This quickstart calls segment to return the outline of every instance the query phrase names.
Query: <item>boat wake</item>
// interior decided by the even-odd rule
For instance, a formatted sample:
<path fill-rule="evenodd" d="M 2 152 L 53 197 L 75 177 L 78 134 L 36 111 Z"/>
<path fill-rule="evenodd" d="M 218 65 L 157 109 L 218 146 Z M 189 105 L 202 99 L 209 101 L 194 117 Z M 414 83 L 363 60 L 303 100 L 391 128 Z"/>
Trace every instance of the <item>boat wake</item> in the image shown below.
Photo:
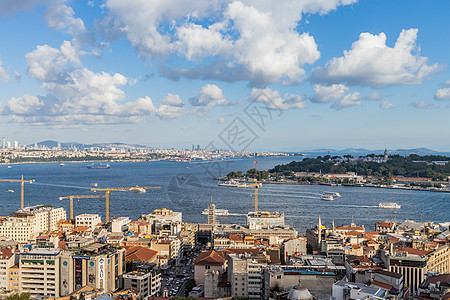
<path fill-rule="evenodd" d="M 92 188 L 88 187 L 75 186 L 65 185 L 52 184 L 44 183 L 38 183 L 34 182 L 33 185 L 42 185 L 47 186 L 62 187 L 67 188 L 84 189 L 89 190 Z"/>
<path fill-rule="evenodd" d="M 347 207 L 364 208 L 376 208 L 379 206 L 373 205 L 351 205 L 342 204 L 338 205 L 328 205 L 326 206 L 342 207 Z"/>

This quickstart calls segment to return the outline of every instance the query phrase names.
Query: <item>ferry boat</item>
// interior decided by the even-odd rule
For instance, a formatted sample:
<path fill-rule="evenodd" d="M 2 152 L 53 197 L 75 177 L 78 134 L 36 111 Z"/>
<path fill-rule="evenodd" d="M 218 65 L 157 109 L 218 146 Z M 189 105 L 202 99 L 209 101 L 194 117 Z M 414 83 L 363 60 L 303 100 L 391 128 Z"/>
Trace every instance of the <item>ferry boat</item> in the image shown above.
<path fill-rule="evenodd" d="M 14 193 L 15 191 L 11 189 L 9 189 L 8 192 L 10 193 Z"/>
<path fill-rule="evenodd" d="M 60 163 L 60 167 L 62 167 L 66 165 L 64 163 Z"/>
<path fill-rule="evenodd" d="M 333 201 L 334 199 L 333 195 L 327 194 L 324 193 L 324 195 L 323 193 L 320 199 L 322 200 L 329 201 Z"/>
<path fill-rule="evenodd" d="M 247 185 L 245 183 L 241 183 L 240 181 L 232 179 L 224 181 L 218 183 L 219 186 L 230 187 L 235 187 Z"/>
<path fill-rule="evenodd" d="M 98 165 L 90 164 L 92 165 L 88 165 L 87 168 L 90 169 L 110 169 L 110 165 L 109 164 L 103 165 Z"/>
<path fill-rule="evenodd" d="M 336 192 L 328 192 L 326 191 L 322 193 L 325 195 L 330 195 L 334 197 L 342 197 L 342 195 L 340 193 Z"/>
<path fill-rule="evenodd" d="M 378 208 L 391 209 L 400 209 L 401 207 L 402 206 L 396 203 L 379 203 L 378 206 Z"/>
<path fill-rule="evenodd" d="M 229 211 L 224 209 L 215 209 L 215 215 L 218 216 L 227 216 L 229 215 Z M 201 214 L 203 215 L 207 215 L 209 214 L 209 210 L 208 208 L 204 210 L 203 210 Z"/>
<path fill-rule="evenodd" d="M 129 191 L 135 193 L 146 193 L 146 190 L 143 188 L 136 186 L 137 187 L 130 188 Z"/>

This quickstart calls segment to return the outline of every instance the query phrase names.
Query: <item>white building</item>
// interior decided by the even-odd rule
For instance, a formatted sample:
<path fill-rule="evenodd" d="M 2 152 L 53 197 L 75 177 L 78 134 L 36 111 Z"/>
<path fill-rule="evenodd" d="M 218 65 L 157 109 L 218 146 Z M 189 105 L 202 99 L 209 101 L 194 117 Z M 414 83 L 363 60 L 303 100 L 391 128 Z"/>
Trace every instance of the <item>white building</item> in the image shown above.
<path fill-rule="evenodd" d="M 115 233 L 120 232 L 126 231 L 128 227 L 126 226 L 131 222 L 130 218 L 126 217 L 116 217 L 111 219 L 111 232 Z"/>
<path fill-rule="evenodd" d="M 82 215 L 77 215 L 75 218 L 75 225 L 76 227 L 81 226 L 86 226 L 92 229 L 93 230 L 97 224 L 101 223 L 101 217 L 97 214 L 80 214 Z"/>
<path fill-rule="evenodd" d="M 256 229 L 264 227 L 268 227 L 283 226 L 285 225 L 284 214 L 282 213 L 274 212 L 276 213 L 266 212 L 249 212 L 247 216 L 247 225 L 248 225 L 250 229 Z"/>
<path fill-rule="evenodd" d="M 176 222 L 182 222 L 182 213 L 180 212 L 175 212 L 171 210 L 166 208 L 161 208 L 163 209 L 155 209 L 153 213 L 146 215 L 141 216 L 141 219 L 148 222 L 152 220 L 164 220 Z"/>
<path fill-rule="evenodd" d="M 57 230 L 57 225 L 58 221 L 66 219 L 66 213 L 64 208 L 54 208 L 51 206 L 38 205 L 38 206 L 29 207 L 19 210 L 8 217 L 0 225 L 0 237 L 4 237 L 22 243 L 26 243 L 32 241 L 41 233 L 47 231 L 52 231 Z"/>

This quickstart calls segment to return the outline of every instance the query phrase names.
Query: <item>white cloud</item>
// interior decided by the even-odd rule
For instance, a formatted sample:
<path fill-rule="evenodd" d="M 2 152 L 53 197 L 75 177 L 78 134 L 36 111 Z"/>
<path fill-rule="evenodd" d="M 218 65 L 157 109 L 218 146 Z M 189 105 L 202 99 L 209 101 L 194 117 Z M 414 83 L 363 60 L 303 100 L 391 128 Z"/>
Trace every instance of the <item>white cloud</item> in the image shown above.
<path fill-rule="evenodd" d="M 438 89 L 434 97 L 434 99 L 439 100 L 450 100 L 450 88 L 441 88 L 443 89 Z"/>
<path fill-rule="evenodd" d="M 314 95 L 311 99 L 312 102 L 319 103 L 328 103 L 331 101 L 337 100 L 342 98 L 348 90 L 348 89 L 349 88 L 342 84 L 333 84 L 329 86 L 326 86 L 318 84 L 314 86 Z"/>
<path fill-rule="evenodd" d="M 4 82 L 8 82 L 9 80 L 9 76 L 5 69 L 4 69 L 2 65 L 2 61 L 0 58 L 0 81 Z"/>
<path fill-rule="evenodd" d="M 355 93 L 348 94 L 344 96 L 341 100 L 334 102 L 331 106 L 331 108 L 338 110 L 349 107 L 356 106 L 361 106 L 360 95 L 358 92 L 353 92 Z"/>
<path fill-rule="evenodd" d="M 66 30 L 66 32 L 72 35 L 78 35 L 85 32 L 86 30 L 84 23 L 80 18 L 75 18 L 74 16 L 75 14 L 73 8 L 64 4 L 58 4 L 56 5 L 49 5 L 44 15 L 45 20 L 50 28 L 56 30 Z"/>
<path fill-rule="evenodd" d="M 208 111 L 215 107 L 215 106 L 222 105 L 222 106 L 229 105 L 231 102 L 225 98 L 221 89 L 217 85 L 211 84 L 207 84 L 201 88 L 199 95 L 195 97 L 189 98 L 189 102 L 195 110 L 198 115 L 204 115 Z"/>
<path fill-rule="evenodd" d="M 388 101 L 382 101 L 384 102 L 380 103 L 379 107 L 382 109 L 390 109 L 394 108 L 394 105 Z"/>
<path fill-rule="evenodd" d="M 62 75 L 64 74 L 63 69 L 69 64 L 76 66 L 80 65 L 78 48 L 72 42 L 64 41 L 59 49 L 54 48 L 47 45 L 39 45 L 36 49 L 25 56 L 28 64 L 28 73 L 34 78 L 45 81 L 51 81 L 60 80 Z"/>
<path fill-rule="evenodd" d="M 418 109 L 429 109 L 433 107 L 434 106 L 433 103 L 427 103 L 423 101 L 421 101 L 417 100 L 409 105 L 412 107 Z"/>
<path fill-rule="evenodd" d="M 166 95 L 156 112 L 158 116 L 162 119 L 171 119 L 181 117 L 185 111 L 184 106 L 184 104 L 181 99 L 178 95 L 174 95 L 169 93 L 170 94 Z"/>
<path fill-rule="evenodd" d="M 46 45 L 40 46 L 26 55 L 30 75 L 42 82 L 41 87 L 44 92 L 44 96 L 33 96 L 27 95 L 9 100 L 7 105 L 1 109 L 1 114 L 12 116 L 12 121 L 32 125 L 44 125 L 56 128 L 78 126 L 82 124 L 131 123 L 142 121 L 147 117 L 156 115 L 163 119 L 168 119 L 180 116 L 183 111 L 183 104 L 177 95 L 167 95 L 158 109 L 149 97 L 142 97 L 134 101 L 122 103 L 125 98 L 125 94 L 122 88 L 128 83 L 128 79 L 120 73 L 110 74 L 103 72 L 96 73 L 86 68 L 73 68 L 79 64 L 77 47 L 70 42 L 64 41 L 59 50 Z"/>
<path fill-rule="evenodd" d="M 189 67 L 176 67 L 162 61 L 160 73 L 173 79 L 183 76 L 190 78 L 215 79 L 227 81 L 249 80 L 252 84 L 260 86 L 286 79 L 285 85 L 302 81 L 305 73 L 303 65 L 314 63 L 320 55 L 313 37 L 306 33 L 298 33 L 298 25 L 304 13 L 315 13 L 324 14 L 342 5 L 348 5 L 357 1 L 327 0 L 323 1 L 311 0 L 302 1 L 292 0 L 278 2 L 270 1 L 239 0 L 213 1 L 202 0 L 188 2 L 181 0 L 154 1 L 149 0 L 124 1 L 120 0 L 106 0 L 105 5 L 109 13 L 104 24 L 109 24 L 105 33 L 115 39 L 117 35 L 124 34 L 137 50 L 139 56 L 149 59 L 167 59 L 174 55 L 189 61 Z M 115 35 L 111 30 L 117 31 Z"/>
<path fill-rule="evenodd" d="M 440 66 L 436 63 L 428 65 L 428 58 L 420 56 L 420 49 L 416 47 L 417 29 L 411 29 L 407 30 L 402 30 L 393 48 L 386 45 L 386 36 L 383 32 L 378 35 L 373 35 L 369 33 L 361 33 L 358 41 L 354 42 L 351 49 L 344 52 L 344 56 L 333 58 L 326 63 L 325 67 L 316 68 L 312 73 L 312 78 L 314 81 L 331 83 L 347 83 L 351 85 L 371 86 L 378 88 L 393 85 L 406 85 L 421 84 L 428 75 L 439 70 Z"/>
<path fill-rule="evenodd" d="M 296 109 L 302 109 L 306 108 L 306 104 L 304 102 L 304 97 L 300 95 L 289 94 L 285 94 L 283 98 L 280 94 L 279 91 L 270 89 L 268 87 L 264 89 L 260 89 L 254 88 L 251 90 L 249 100 L 268 104 L 271 109 L 283 110 Z"/>

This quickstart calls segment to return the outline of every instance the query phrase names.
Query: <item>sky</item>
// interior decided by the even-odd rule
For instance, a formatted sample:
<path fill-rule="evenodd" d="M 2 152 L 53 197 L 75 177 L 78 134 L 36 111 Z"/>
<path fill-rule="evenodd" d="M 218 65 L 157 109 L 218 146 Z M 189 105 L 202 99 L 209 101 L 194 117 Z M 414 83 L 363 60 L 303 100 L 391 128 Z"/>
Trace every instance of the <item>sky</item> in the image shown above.
<path fill-rule="evenodd" d="M 322 148 L 346 148 L 391 149 L 425 147 L 440 151 L 450 151 L 450 34 L 450 1 L 362 0 L 195 0 L 132 0 L 73 1 L 55 0 L 1 0 L 0 5 L 0 134 L 10 141 L 17 140 L 24 145 L 46 140 L 87 143 L 119 142 L 167 148 L 191 148 L 192 143 L 208 149 L 295 151 Z"/>

